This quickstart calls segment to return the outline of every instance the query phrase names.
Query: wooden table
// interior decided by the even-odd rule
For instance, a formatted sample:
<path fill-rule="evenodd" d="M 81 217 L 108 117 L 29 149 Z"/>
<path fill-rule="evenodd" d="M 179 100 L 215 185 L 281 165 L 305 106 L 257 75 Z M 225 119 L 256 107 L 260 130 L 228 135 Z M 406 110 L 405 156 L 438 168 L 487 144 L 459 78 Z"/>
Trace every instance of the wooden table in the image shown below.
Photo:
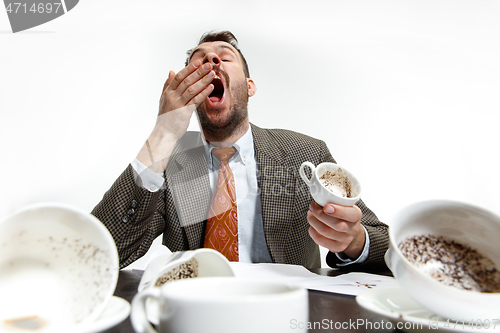
<path fill-rule="evenodd" d="M 314 326 L 308 332 L 401 332 L 395 328 L 388 329 L 387 321 L 381 317 L 370 313 L 366 311 L 357 304 L 353 296 L 309 290 L 309 294 L 310 316 L 309 323 L 302 324 Z M 115 295 L 123 298 L 130 302 L 137 293 L 137 290 L 143 271 L 131 270 L 122 270 L 120 273 Z M 118 325 L 110 329 L 105 331 L 105 333 L 135 333 L 130 322 L 130 318 L 128 318 Z M 326 276 L 337 276 L 348 272 L 326 268 L 312 270 L 314 273 Z M 390 271 L 377 272 L 371 271 L 371 273 L 390 275 Z"/>

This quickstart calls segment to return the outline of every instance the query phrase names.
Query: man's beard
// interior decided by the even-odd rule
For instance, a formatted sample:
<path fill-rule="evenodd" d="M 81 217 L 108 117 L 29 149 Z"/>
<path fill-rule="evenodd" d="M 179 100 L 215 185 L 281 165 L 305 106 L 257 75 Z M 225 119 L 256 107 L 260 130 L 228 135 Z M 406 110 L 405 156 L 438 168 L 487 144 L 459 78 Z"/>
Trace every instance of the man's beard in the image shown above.
<path fill-rule="evenodd" d="M 238 130 L 245 122 L 248 116 L 248 112 L 247 108 L 248 100 L 247 85 L 246 80 L 240 84 L 236 84 L 232 90 L 229 82 L 229 78 L 226 73 L 221 70 L 219 71 L 225 76 L 227 85 L 226 89 L 228 90 L 225 92 L 231 94 L 231 98 L 232 104 L 229 111 L 229 118 L 225 120 L 219 119 L 212 121 L 209 119 L 202 103 L 197 108 L 197 112 L 203 131 L 208 134 L 214 142 L 222 142 L 228 138 Z"/>

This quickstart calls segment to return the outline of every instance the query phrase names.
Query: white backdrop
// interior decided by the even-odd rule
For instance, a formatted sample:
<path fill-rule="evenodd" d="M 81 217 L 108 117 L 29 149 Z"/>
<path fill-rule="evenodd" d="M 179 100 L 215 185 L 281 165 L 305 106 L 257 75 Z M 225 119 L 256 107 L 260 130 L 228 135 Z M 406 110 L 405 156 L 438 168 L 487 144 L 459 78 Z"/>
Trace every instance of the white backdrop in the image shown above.
<path fill-rule="evenodd" d="M 352 170 L 363 183 L 365 203 L 387 224 L 399 209 L 415 201 L 439 198 L 470 202 L 500 213 L 497 191 L 500 183 L 498 154 L 500 111 L 500 0 L 444 0 L 276 1 L 258 0 L 238 1 L 82 0 L 74 9 L 58 19 L 25 32 L 11 34 L 6 11 L 0 10 L 0 129 L 1 165 L 0 218 L 29 204 L 47 201 L 64 202 L 90 211 L 139 150 L 155 122 L 159 96 L 169 70 L 179 71 L 183 66 L 186 50 L 194 46 L 203 31 L 230 29 L 238 38 L 259 91 L 250 99 L 250 121 L 260 126 L 295 130 L 324 140 L 339 163 Z"/>

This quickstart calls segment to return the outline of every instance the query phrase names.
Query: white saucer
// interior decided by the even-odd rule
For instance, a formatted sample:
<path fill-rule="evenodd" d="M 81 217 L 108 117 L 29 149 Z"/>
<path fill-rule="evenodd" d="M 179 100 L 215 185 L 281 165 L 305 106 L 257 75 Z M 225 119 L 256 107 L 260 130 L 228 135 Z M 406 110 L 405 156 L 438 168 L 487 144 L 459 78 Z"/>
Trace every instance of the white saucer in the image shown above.
<path fill-rule="evenodd" d="M 78 329 L 78 333 L 94 333 L 101 332 L 114 326 L 120 323 L 124 320 L 129 316 L 131 307 L 129 302 L 122 298 L 112 296 L 108 304 L 104 309 L 100 316 L 92 323 L 79 330 Z"/>
<path fill-rule="evenodd" d="M 399 287 L 395 288 L 375 289 L 363 293 L 357 296 L 356 300 L 359 305 L 370 312 L 377 314 L 389 320 L 392 324 L 392 328 L 398 328 L 403 331 L 410 332 L 436 332 L 436 330 L 450 332 L 500 332 L 500 318 L 470 318 L 474 321 L 469 324 L 445 319 L 431 312 L 417 303 Z M 489 329 L 487 324 L 487 320 L 489 320 Z M 375 325 L 379 323 L 371 323 Z"/>

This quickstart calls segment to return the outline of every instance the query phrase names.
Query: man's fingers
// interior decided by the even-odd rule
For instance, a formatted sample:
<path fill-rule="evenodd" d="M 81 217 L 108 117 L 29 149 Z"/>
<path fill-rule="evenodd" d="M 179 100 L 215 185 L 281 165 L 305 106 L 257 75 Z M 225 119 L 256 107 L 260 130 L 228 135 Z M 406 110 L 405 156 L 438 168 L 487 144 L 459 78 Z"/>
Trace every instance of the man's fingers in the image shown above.
<path fill-rule="evenodd" d="M 212 69 L 212 65 L 206 62 L 205 64 L 189 75 L 180 83 L 176 90 L 179 95 L 183 101 L 187 103 L 190 100 L 198 93 L 204 89 L 211 82 L 215 76 L 215 73 Z"/>
<path fill-rule="evenodd" d="M 319 218 L 312 213 L 308 212 L 308 221 L 311 227 L 315 229 L 316 232 L 324 236 L 325 237 L 330 238 L 334 237 L 334 234 L 335 230 L 334 230 L 326 224 L 322 222 Z M 313 216 L 309 216 L 310 214 Z"/>
<path fill-rule="evenodd" d="M 176 75 L 174 71 L 170 70 L 169 73 L 169 75 L 167 80 L 165 84 L 165 87 L 169 85 L 170 85 L 173 80 L 175 76 Z"/>
<path fill-rule="evenodd" d="M 198 104 L 202 102 L 213 90 L 214 86 L 210 84 L 215 76 L 215 71 L 211 71 L 202 78 L 195 83 L 189 86 L 185 91 L 180 97 L 180 102 L 186 105 L 193 104 Z M 197 96 L 200 94 L 205 96 Z"/>
<path fill-rule="evenodd" d="M 215 88 L 210 84 L 215 76 L 211 63 L 205 63 L 203 66 L 200 61 L 194 61 L 176 74 L 172 71 L 169 72 L 169 76 L 164 85 L 162 94 L 160 98 L 160 107 L 159 114 L 161 114 L 193 104 L 199 105 Z"/>
<path fill-rule="evenodd" d="M 310 225 L 318 232 L 324 236 L 328 238 L 337 238 L 339 233 L 345 233 L 349 232 L 349 227 L 348 222 L 336 219 L 321 213 L 317 215 L 313 212 L 308 212 L 308 220 Z M 310 213 L 313 216 L 309 216 Z"/>
<path fill-rule="evenodd" d="M 176 90 L 179 86 L 185 79 L 187 77 L 201 67 L 201 62 L 197 60 L 189 64 L 175 75 L 175 76 L 171 82 L 169 88 L 171 90 Z"/>
<path fill-rule="evenodd" d="M 322 222 L 325 226 L 330 228 L 337 232 L 345 233 L 350 231 L 350 230 L 361 218 L 361 211 L 356 206 L 357 210 L 351 207 L 335 206 L 336 207 L 340 207 L 340 209 L 336 209 L 334 213 L 325 213 L 325 209 L 329 204 L 328 204 L 323 207 L 314 202 L 310 204 L 310 209 L 309 213 L 313 215 L 317 220 Z M 357 212 L 358 209 L 360 214 L 358 219 L 354 221 L 351 221 L 341 218 L 346 215 L 342 208 L 351 208 L 355 212 L 351 214 L 350 213 L 349 218 L 352 214 L 353 219 L 358 217 Z M 318 231 L 321 230 L 316 227 Z"/>
<path fill-rule="evenodd" d="M 190 100 L 187 104 L 188 105 L 195 105 L 197 106 L 203 102 L 210 94 L 214 89 L 214 85 L 213 84 L 209 84 L 208 86 Z"/>
<path fill-rule="evenodd" d="M 203 78 L 212 71 L 212 66 L 209 62 L 202 65 L 200 61 L 196 61 L 191 63 L 177 74 L 171 84 L 169 90 L 175 91 L 179 97 L 180 96 L 183 95 L 189 88 Z"/>
<path fill-rule="evenodd" d="M 345 250 L 346 246 L 345 244 L 341 242 L 334 239 L 330 239 L 324 236 L 319 233 L 313 227 L 309 227 L 309 234 L 316 244 L 328 249 L 330 251 L 336 253 L 342 252 Z"/>
<path fill-rule="evenodd" d="M 323 207 L 314 202 L 310 204 L 310 208 L 307 214 L 307 220 L 311 226 L 309 233 L 312 239 L 318 244 L 327 248 L 333 252 L 343 252 L 351 258 L 355 258 L 360 255 L 364 245 L 365 240 L 364 235 L 364 231 L 360 223 L 362 215 L 361 211 L 357 206 L 349 207 L 328 204 Z"/>
<path fill-rule="evenodd" d="M 214 87 L 210 84 L 215 76 L 215 72 L 212 70 L 212 66 L 209 62 L 202 65 L 200 61 L 196 61 L 191 63 L 175 75 L 172 75 L 176 73 L 170 72 L 167 81 L 164 86 L 164 91 L 161 98 L 165 101 L 168 109 L 174 109 L 186 106 L 192 104 L 199 104 L 213 91 Z"/>
<path fill-rule="evenodd" d="M 358 206 L 344 206 L 327 203 L 323 208 L 323 212 L 328 215 L 344 221 L 350 222 L 354 223 L 359 221 L 362 217 L 362 213 Z M 317 205 L 320 207 L 322 206 Z"/>
<path fill-rule="evenodd" d="M 160 98 L 160 103 L 162 99 L 166 89 L 170 85 L 173 80 L 175 76 L 175 72 L 171 70 L 170 69 L 168 77 L 164 85 L 162 90 L 162 94 Z"/>

